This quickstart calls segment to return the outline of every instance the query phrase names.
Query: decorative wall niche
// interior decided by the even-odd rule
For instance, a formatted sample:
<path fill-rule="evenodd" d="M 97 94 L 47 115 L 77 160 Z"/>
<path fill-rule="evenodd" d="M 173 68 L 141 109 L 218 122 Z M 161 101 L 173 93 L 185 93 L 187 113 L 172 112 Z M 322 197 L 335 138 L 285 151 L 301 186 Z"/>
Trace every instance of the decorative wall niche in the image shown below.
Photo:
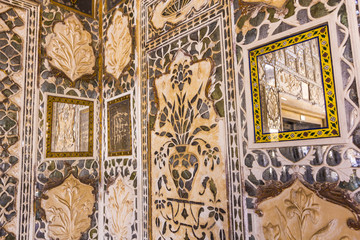
<path fill-rule="evenodd" d="M 334 65 L 333 61 L 334 56 L 330 41 L 330 27 L 328 23 L 310 27 L 305 30 L 292 34 L 287 33 L 285 37 L 259 44 L 249 46 L 247 50 L 249 75 L 247 85 L 247 98 L 252 100 L 248 102 L 248 118 L 253 126 L 249 128 L 249 136 L 253 138 L 249 146 L 274 142 L 280 143 L 292 141 L 292 145 L 296 140 L 325 139 L 333 138 L 339 140 L 341 136 L 341 123 L 339 118 L 341 111 L 338 107 Z M 297 141 L 296 145 L 302 145 L 303 141 Z"/>
<path fill-rule="evenodd" d="M 94 103 L 92 100 L 88 100 L 73 98 L 48 95 L 47 97 L 46 138 L 46 158 L 83 157 L 93 157 L 93 146 L 94 132 L 93 128 L 94 120 Z"/>
<path fill-rule="evenodd" d="M 111 100 L 107 101 L 107 114 L 108 150 L 108 156 L 110 157 L 117 156 L 132 155 L 132 131 L 131 108 L 131 94 L 126 94 Z"/>

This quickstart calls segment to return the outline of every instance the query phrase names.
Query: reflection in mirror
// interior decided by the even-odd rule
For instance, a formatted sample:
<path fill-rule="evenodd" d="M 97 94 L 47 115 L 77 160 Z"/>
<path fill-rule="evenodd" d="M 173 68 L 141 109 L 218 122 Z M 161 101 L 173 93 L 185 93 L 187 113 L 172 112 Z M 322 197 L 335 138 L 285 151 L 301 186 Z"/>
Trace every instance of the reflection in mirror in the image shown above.
<path fill-rule="evenodd" d="M 279 148 L 279 150 L 283 156 L 287 158 L 289 160 L 295 163 L 306 157 L 310 150 L 310 147 L 306 146 L 301 146 L 297 147 L 289 147 Z"/>
<path fill-rule="evenodd" d="M 60 157 L 91 157 L 93 152 L 93 119 L 94 105 L 93 101 L 53 96 L 48 96 L 47 107 L 47 127 L 46 150 L 46 158 L 53 157 L 57 158 Z"/>
<path fill-rule="evenodd" d="M 53 114 L 54 112 L 52 123 L 53 128 L 52 129 L 51 148 L 53 152 L 84 152 L 88 151 L 89 131 L 89 106 L 56 102 L 53 105 Z"/>
<path fill-rule="evenodd" d="M 324 101 L 324 92 L 321 73 L 318 38 L 313 39 L 258 56 L 258 65 L 262 114 L 263 133 L 269 133 L 309 129 L 320 128 L 327 127 L 326 111 Z"/>

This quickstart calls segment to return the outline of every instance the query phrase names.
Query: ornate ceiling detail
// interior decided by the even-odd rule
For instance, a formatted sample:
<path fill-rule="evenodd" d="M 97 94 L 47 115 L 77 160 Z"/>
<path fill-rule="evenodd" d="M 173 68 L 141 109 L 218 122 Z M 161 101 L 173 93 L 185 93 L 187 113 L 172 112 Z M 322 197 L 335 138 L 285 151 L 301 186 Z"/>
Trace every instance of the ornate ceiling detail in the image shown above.
<path fill-rule="evenodd" d="M 82 183 L 71 174 L 62 184 L 50 190 L 45 193 L 47 197 L 46 199 L 42 200 L 41 205 L 45 212 L 48 225 L 48 236 L 52 239 L 66 240 L 73 239 L 80 239 L 81 235 L 91 226 L 91 218 L 89 217 L 93 212 L 93 208 L 95 201 L 95 197 L 93 193 L 94 187 Z"/>
<path fill-rule="evenodd" d="M 115 183 L 109 187 L 108 202 L 109 206 L 107 209 L 107 214 L 110 221 L 110 232 L 115 239 L 120 240 L 124 240 L 131 239 L 131 226 L 134 220 L 134 205 L 135 197 L 134 192 L 131 187 L 124 183 L 124 180 L 119 176 Z"/>
<path fill-rule="evenodd" d="M 46 38 L 46 44 L 47 42 L 46 51 L 48 56 L 51 57 L 50 62 L 51 65 L 65 73 L 73 82 L 84 75 L 91 74 L 94 72 L 95 60 L 94 49 L 93 51 L 91 34 L 85 30 L 81 22 L 73 15 L 71 15 L 62 22 L 57 23 L 54 25 L 53 34 L 48 35 Z"/>
<path fill-rule="evenodd" d="M 114 14 L 112 23 L 109 27 L 107 31 L 107 40 L 105 44 L 105 61 L 106 71 L 118 79 L 127 65 L 130 63 L 132 50 L 132 40 L 129 27 L 129 20 L 128 16 L 124 15 L 119 9 Z"/>

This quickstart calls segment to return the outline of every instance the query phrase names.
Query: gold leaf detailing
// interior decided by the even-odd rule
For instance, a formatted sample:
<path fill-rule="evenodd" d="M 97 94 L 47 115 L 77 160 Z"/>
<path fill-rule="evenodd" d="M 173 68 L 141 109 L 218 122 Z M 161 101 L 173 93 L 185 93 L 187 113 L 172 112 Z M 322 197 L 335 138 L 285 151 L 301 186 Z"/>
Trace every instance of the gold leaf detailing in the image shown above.
<path fill-rule="evenodd" d="M 64 240 L 75 240 L 80 239 L 82 232 L 85 232 L 91 225 L 91 220 L 89 216 L 92 214 L 95 201 L 95 197 L 92 193 L 93 187 L 82 183 L 77 179 L 71 175 L 61 185 L 46 192 L 48 199 L 42 200 L 41 206 L 45 211 L 46 217 L 49 224 L 48 227 L 48 237 L 53 239 Z"/>
<path fill-rule="evenodd" d="M 186 19 L 187 16 L 193 11 L 198 11 L 204 8 L 211 0 L 191 0 L 193 1 L 185 0 L 168 0 L 166 1 L 160 1 L 158 5 L 155 7 L 151 21 L 153 25 L 156 29 L 160 29 L 164 27 L 166 23 L 176 24 Z"/>
<path fill-rule="evenodd" d="M 132 188 L 125 184 L 121 178 L 119 177 L 115 183 L 109 187 L 108 203 L 108 207 L 106 208 L 108 217 L 110 220 L 110 232 L 115 239 L 120 240 L 124 240 L 131 239 L 131 226 L 133 221 L 134 201 L 135 197 Z"/>
<path fill-rule="evenodd" d="M 51 57 L 50 61 L 51 65 L 62 71 L 73 81 L 74 81 L 84 75 L 94 73 L 95 57 L 93 49 L 91 45 L 92 41 L 90 33 L 85 30 L 81 22 L 73 15 L 71 15 L 62 22 L 56 23 L 54 27 L 54 33 L 46 37 L 46 42 L 47 44 L 46 49 L 47 55 Z"/>
<path fill-rule="evenodd" d="M 107 33 L 107 40 L 105 46 L 105 61 L 106 71 L 118 79 L 122 73 L 124 69 L 129 63 L 131 59 L 130 55 L 132 51 L 132 40 L 129 28 L 129 23 L 128 16 L 123 15 L 123 13 L 118 9 L 114 15 L 112 24 L 109 27 Z"/>

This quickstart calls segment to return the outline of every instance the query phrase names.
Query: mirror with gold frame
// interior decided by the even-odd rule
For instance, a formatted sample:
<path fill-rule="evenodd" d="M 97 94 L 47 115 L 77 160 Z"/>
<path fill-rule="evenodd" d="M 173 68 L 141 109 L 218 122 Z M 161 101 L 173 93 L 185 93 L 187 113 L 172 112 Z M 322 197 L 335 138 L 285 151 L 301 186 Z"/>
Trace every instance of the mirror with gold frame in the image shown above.
<path fill-rule="evenodd" d="M 90 100 L 86 100 L 73 98 L 47 95 L 47 124 L 46 135 L 46 158 L 82 157 L 93 157 L 93 134 L 94 112 L 94 102 Z"/>
<path fill-rule="evenodd" d="M 328 25 L 323 25 L 249 50 L 250 75 L 254 132 L 255 143 L 262 143 L 309 139 L 336 137 L 340 136 L 337 105 L 335 93 L 335 85 L 331 55 L 329 31 Z"/>

